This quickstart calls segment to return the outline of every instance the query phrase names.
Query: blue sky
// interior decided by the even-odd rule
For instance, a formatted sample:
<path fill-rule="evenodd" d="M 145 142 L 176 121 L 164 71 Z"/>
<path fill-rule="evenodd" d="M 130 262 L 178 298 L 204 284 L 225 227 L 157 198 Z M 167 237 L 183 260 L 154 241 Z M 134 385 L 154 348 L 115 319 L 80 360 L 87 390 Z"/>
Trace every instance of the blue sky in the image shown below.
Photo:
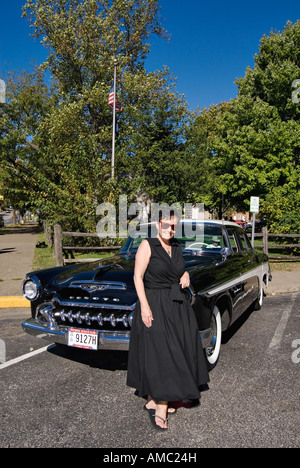
<path fill-rule="evenodd" d="M 229 1 L 173 0 L 160 0 L 163 25 L 171 36 L 171 41 L 167 42 L 156 37 L 152 38 L 151 52 L 145 64 L 149 72 L 167 65 L 177 79 L 177 88 L 179 93 L 184 94 L 191 109 L 197 106 L 201 108 L 234 98 L 238 92 L 234 81 L 237 77 L 244 76 L 246 67 L 254 65 L 253 56 L 258 52 L 259 42 L 265 32 L 268 36 L 271 30 L 281 31 L 288 20 L 295 22 L 300 18 L 300 5 L 294 0 Z M 40 64 L 45 60 L 47 52 L 39 42 L 29 37 L 30 29 L 27 20 L 21 17 L 21 8 L 26 0 L 1 0 L 0 17 L 0 70 L 6 72 L 12 69 L 31 70 L 33 62 Z"/>

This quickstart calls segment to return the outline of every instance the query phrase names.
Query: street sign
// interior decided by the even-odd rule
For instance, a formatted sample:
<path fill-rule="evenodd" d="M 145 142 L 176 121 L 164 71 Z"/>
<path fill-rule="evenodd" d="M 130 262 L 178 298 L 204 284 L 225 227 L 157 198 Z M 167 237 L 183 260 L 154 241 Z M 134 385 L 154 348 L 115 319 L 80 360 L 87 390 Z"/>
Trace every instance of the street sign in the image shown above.
<path fill-rule="evenodd" d="M 258 213 L 259 211 L 259 197 L 254 197 L 253 195 L 250 199 L 250 212 L 253 213 Z"/>

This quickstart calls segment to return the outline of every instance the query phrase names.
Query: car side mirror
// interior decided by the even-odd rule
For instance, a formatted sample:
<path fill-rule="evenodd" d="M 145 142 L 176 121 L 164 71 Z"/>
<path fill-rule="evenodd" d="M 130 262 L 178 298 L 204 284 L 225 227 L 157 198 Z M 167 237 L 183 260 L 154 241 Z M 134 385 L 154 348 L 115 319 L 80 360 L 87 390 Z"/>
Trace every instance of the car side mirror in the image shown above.
<path fill-rule="evenodd" d="M 229 255 L 230 257 L 231 252 L 229 248 L 227 247 L 223 247 L 220 252 L 222 256 L 222 260 L 224 261 L 226 260 Z"/>

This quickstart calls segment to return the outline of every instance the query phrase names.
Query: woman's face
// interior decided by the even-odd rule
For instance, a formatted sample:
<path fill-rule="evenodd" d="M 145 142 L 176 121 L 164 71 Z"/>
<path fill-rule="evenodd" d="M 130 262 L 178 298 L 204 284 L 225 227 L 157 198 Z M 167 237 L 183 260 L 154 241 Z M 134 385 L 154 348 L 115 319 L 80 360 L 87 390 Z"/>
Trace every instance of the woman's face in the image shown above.
<path fill-rule="evenodd" d="M 169 218 L 163 219 L 159 222 L 159 229 L 158 227 L 160 237 L 165 240 L 169 240 L 173 238 L 175 233 L 176 227 L 178 222 L 177 218 L 173 217 Z"/>

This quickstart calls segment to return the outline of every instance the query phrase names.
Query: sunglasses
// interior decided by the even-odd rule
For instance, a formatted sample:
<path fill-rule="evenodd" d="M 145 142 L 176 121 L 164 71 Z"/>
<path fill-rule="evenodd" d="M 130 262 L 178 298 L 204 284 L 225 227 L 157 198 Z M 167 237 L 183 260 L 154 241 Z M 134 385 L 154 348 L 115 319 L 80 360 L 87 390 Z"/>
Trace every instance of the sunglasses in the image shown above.
<path fill-rule="evenodd" d="M 178 225 L 168 223 L 161 221 L 161 225 L 162 229 L 166 230 L 167 229 L 171 228 L 172 231 L 175 231 L 177 226 Z"/>

